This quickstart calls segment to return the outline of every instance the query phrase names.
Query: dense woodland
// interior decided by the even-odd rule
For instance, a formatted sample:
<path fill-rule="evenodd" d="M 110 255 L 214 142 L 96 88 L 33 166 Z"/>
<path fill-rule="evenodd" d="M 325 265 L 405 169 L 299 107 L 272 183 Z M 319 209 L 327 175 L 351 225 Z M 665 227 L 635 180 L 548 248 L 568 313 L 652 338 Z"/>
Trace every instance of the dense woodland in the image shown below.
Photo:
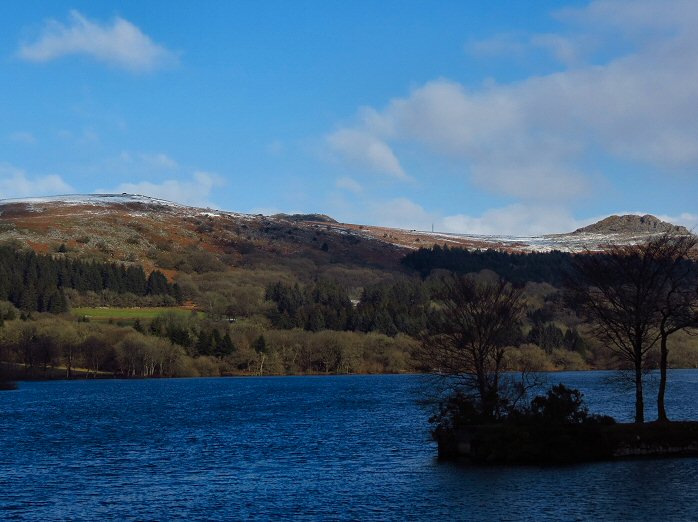
<path fill-rule="evenodd" d="M 518 253 L 510 253 L 494 250 L 470 250 L 436 245 L 430 248 L 422 248 L 405 256 L 402 261 L 404 265 L 419 272 L 423 279 L 435 270 L 440 269 L 458 273 L 474 273 L 485 269 L 493 271 L 505 279 L 515 284 L 524 284 L 528 282 L 544 282 L 559 287 L 563 284 L 566 276 L 570 271 L 573 254 L 558 251 L 546 252 Z"/>
<path fill-rule="evenodd" d="M 165 276 L 157 270 L 150 273 L 147 277 L 142 267 L 111 263 L 88 262 L 57 256 L 38 255 L 30 251 L 21 251 L 6 247 L 0 247 L 0 300 L 8 301 L 22 310 L 29 311 L 59 313 L 68 312 L 68 305 L 65 294 L 66 289 L 73 289 L 79 293 L 108 291 L 118 294 L 131 294 L 135 296 L 148 296 L 161 295 L 172 296 L 176 302 L 181 302 L 181 293 L 178 284 L 170 284 Z"/>
<path fill-rule="evenodd" d="M 402 272 L 336 264 L 314 265 L 310 260 L 281 260 L 273 266 L 266 261 L 232 268 L 210 256 L 212 261 L 202 264 L 200 251 L 190 263 L 182 252 L 183 266 L 197 266 L 197 270 L 181 270 L 171 282 L 157 269 L 148 274 L 138 265 L 71 259 L 59 252 L 46 256 L 2 246 L 0 260 L 0 361 L 21 378 L 122 375 L 138 377 L 161 376 L 298 374 L 309 373 L 371 373 L 422 371 L 415 354 L 429 324 L 440 311 L 436 299 L 444 277 L 450 272 L 471 273 L 476 280 L 491 281 L 502 275 L 522 289 L 525 311 L 512 332 L 511 345 L 503 362 L 507 368 L 540 370 L 608 368 L 623 366 L 592 336 L 588 326 L 567 303 L 561 284 L 572 256 L 556 252 L 544 254 L 514 254 L 435 247 L 414 252 L 405 257 Z M 72 307 L 160 306 L 193 303 L 195 311 L 164 309 L 156 318 L 98 321 L 69 312 Z M 698 357 L 689 336 L 681 333 L 672 338 L 672 365 L 698 368 Z M 653 353 L 646 362 L 651 368 Z"/>

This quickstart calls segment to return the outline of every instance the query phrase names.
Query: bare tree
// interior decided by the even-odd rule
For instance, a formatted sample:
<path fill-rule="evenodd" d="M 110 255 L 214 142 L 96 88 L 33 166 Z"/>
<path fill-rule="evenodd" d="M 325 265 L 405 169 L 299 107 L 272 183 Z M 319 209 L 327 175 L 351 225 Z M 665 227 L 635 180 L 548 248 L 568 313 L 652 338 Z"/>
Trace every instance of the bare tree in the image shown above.
<path fill-rule="evenodd" d="M 668 355 L 668 337 L 681 330 L 698 326 L 698 272 L 696 264 L 690 257 L 692 251 L 698 243 L 696 236 L 683 236 L 668 237 L 663 250 L 662 262 L 667 272 L 667 277 L 662 299 L 659 304 L 660 362 L 660 380 L 657 399 L 658 422 L 668 422 L 665 405 L 665 396 L 667 381 Z"/>
<path fill-rule="evenodd" d="M 589 320 L 598 339 L 607 344 L 617 355 L 631 363 L 634 371 L 635 391 L 635 423 L 644 423 L 643 371 L 647 354 L 662 337 L 662 309 L 666 315 L 667 336 L 672 333 L 668 327 L 676 324 L 679 308 L 669 296 L 673 277 L 678 277 L 677 260 L 686 256 L 679 255 L 685 243 L 681 236 L 665 234 L 639 244 L 609 246 L 604 253 L 588 253 L 575 256 L 573 263 L 574 270 L 568 281 L 572 306 Z"/>
<path fill-rule="evenodd" d="M 436 308 L 429 322 L 428 329 L 423 338 L 419 355 L 422 362 L 436 373 L 453 379 L 457 386 L 474 393 L 479 401 L 483 416 L 491 418 L 496 417 L 501 407 L 502 393 L 501 377 L 506 348 L 512 344 L 523 309 L 522 289 L 514 287 L 502 279 L 489 283 L 479 283 L 467 276 L 454 275 L 444 279 L 440 288 L 435 295 Z"/>

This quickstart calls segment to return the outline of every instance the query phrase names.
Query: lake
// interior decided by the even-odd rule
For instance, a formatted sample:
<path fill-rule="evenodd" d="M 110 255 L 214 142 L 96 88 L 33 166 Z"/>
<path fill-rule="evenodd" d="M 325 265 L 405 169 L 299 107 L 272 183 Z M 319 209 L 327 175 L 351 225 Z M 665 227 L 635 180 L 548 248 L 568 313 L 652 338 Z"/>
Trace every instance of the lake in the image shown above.
<path fill-rule="evenodd" d="M 292 518 L 304 520 L 689 520 L 698 518 L 698 459 L 641 460 L 556 467 L 502 467 L 486 468 L 437 462 L 435 445 L 428 436 L 427 412 L 417 403 L 430 381 L 415 375 L 361 376 L 22 382 L 18 391 L 0 393 L 0 520 L 216 520 Z M 633 389 L 609 381 L 610 372 L 568 372 L 548 375 L 550 384 L 561 382 L 582 389 L 592 410 L 630 421 L 633 409 Z M 698 419 L 698 370 L 671 371 L 667 404 L 671 419 Z M 654 418 L 654 379 L 647 388 L 648 419 Z"/>

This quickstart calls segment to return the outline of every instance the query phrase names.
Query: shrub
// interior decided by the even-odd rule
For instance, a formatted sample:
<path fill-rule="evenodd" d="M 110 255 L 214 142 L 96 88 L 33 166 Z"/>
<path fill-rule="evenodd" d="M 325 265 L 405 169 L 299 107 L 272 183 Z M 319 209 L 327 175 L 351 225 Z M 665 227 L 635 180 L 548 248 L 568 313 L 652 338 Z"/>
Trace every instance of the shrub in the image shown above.
<path fill-rule="evenodd" d="M 485 419 L 476 399 L 460 390 L 457 390 L 440 403 L 437 413 L 430 417 L 429 423 L 433 425 L 432 436 L 436 439 L 442 434 L 460 430 L 466 427 L 481 424 Z"/>
<path fill-rule="evenodd" d="M 583 394 L 578 390 L 566 387 L 562 384 L 558 384 L 550 389 L 545 396 L 537 396 L 532 400 L 530 409 L 532 416 L 547 423 L 576 424 L 585 422 L 589 416 L 588 409 L 584 403 L 583 398 Z"/>

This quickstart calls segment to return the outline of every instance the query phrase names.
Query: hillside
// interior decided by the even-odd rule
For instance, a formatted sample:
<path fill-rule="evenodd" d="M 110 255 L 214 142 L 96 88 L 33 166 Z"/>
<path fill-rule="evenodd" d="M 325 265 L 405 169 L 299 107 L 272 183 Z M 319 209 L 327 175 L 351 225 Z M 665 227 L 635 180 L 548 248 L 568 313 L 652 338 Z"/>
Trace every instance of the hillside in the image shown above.
<path fill-rule="evenodd" d="M 344 263 L 390 268 L 396 267 L 402 254 L 401 248 L 386 241 L 375 241 L 368 237 L 344 232 L 323 216 L 301 216 L 275 216 L 251 215 L 189 207 L 143 196 L 121 194 L 117 195 L 68 196 L 0 201 L 0 241 L 16 240 L 40 253 L 64 251 L 70 256 L 115 260 L 130 263 L 139 263 L 150 269 L 158 267 L 177 271 L 177 257 L 185 252 L 199 258 L 200 263 L 214 263 L 218 260 L 229 266 L 250 265 L 273 258 L 277 260 L 308 259 L 317 264 Z"/>
<path fill-rule="evenodd" d="M 594 341 L 574 311 L 565 307 L 558 289 L 571 252 L 615 242 L 634 242 L 654 234 L 661 228 L 616 230 L 602 225 L 570 234 L 525 238 L 432 233 L 341 223 L 321 214 L 262 216 L 190 207 L 143 196 L 125 194 L 117 195 L 62 196 L 0 201 L 0 360 L 22 379 L 62 374 L 70 378 L 81 367 L 88 375 L 155 376 L 326 373 L 372 373 L 421 371 L 413 357 L 428 320 L 440 270 L 475 274 L 487 281 L 493 271 L 524 288 L 528 309 L 506 364 L 512 371 L 533 363 L 538 370 L 615 367 L 603 346 Z M 690 341 L 681 340 L 673 354 L 684 365 L 696 365 Z"/>
<path fill-rule="evenodd" d="M 415 231 L 365 225 L 339 223 L 328 216 L 316 214 L 262 216 L 190 207 L 144 196 L 125 194 L 103 194 L 47 197 L 0 201 L 0 241 L 16 240 L 40 253 L 64 250 L 71 256 L 113 260 L 141 264 L 147 269 L 178 270 L 176 257 L 182 253 L 194 253 L 201 263 L 218 261 L 230 266 L 237 266 L 308 260 L 315 264 L 345 264 L 393 270 L 399 266 L 399 260 L 411 250 L 436 244 L 473 249 L 496 249 L 511 252 L 600 250 L 604 244 L 634 242 L 664 231 L 688 233 L 687 229 L 662 222 L 653 216 L 612 216 L 597 223 L 570 233 L 533 237 L 491 236 Z"/>

